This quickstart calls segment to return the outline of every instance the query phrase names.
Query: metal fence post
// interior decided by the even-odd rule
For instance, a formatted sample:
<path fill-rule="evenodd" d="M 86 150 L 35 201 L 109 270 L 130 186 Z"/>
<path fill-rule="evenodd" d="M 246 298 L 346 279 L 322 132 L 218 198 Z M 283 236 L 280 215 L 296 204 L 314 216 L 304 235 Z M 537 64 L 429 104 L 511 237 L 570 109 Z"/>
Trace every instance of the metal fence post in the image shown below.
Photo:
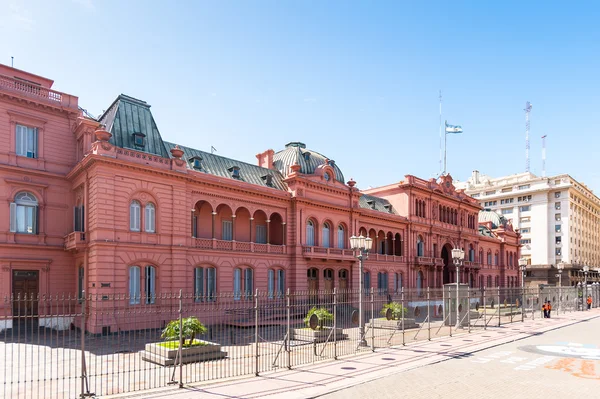
<path fill-rule="evenodd" d="M 375 333 L 374 324 L 374 290 L 372 286 L 371 289 L 371 332 L 372 350 L 374 353 L 375 349 L 375 336 L 374 331 Z"/>
<path fill-rule="evenodd" d="M 430 335 L 431 330 L 430 311 L 430 305 L 431 307 L 430 300 L 430 287 L 427 287 L 427 310 L 428 330 L 428 339 L 430 342 L 431 338 L 431 333 Z"/>
<path fill-rule="evenodd" d="M 255 375 L 258 376 L 259 374 L 259 332 L 258 330 L 259 326 L 259 322 L 258 299 L 258 289 L 256 289 L 255 292 Z"/>
<path fill-rule="evenodd" d="M 288 288 L 286 292 L 286 297 L 287 319 L 287 327 L 286 325 L 287 331 L 287 356 L 287 368 L 291 370 L 291 347 L 290 343 L 291 335 L 290 337 L 291 331 L 291 320 L 290 297 L 290 289 Z"/>
<path fill-rule="evenodd" d="M 333 289 L 333 329 L 334 351 L 334 359 L 337 360 L 337 289 L 335 286 Z"/>
<path fill-rule="evenodd" d="M 89 385 L 86 390 L 87 380 L 87 374 L 85 356 L 85 319 L 86 299 L 86 295 L 85 291 L 82 291 L 81 310 L 81 322 L 80 326 L 81 330 L 81 391 L 80 398 L 83 398 L 89 396 Z"/>
<path fill-rule="evenodd" d="M 401 305 L 402 311 L 401 309 L 402 316 L 401 320 L 402 336 L 402 344 L 404 347 L 405 343 L 405 333 L 404 322 L 405 318 L 407 315 L 405 311 L 404 302 L 404 287 L 402 287 L 401 290 Z"/>
<path fill-rule="evenodd" d="M 179 346 L 178 350 L 179 364 L 179 388 L 183 388 L 183 369 L 182 348 L 184 343 L 183 330 L 182 304 L 182 291 L 180 288 L 179 297 L 179 311 L 178 309 L 179 317 Z M 192 344 L 190 341 L 190 345 Z"/>
<path fill-rule="evenodd" d="M 470 298 L 471 298 L 470 294 L 471 294 L 470 290 L 470 286 L 468 287 L 467 288 L 467 305 L 466 309 L 467 315 L 468 329 L 468 333 L 472 332 L 471 331 L 470 318 L 470 303 L 471 305 Z"/>
<path fill-rule="evenodd" d="M 498 298 L 497 296 L 498 302 L 498 327 L 502 326 L 501 325 L 501 301 L 500 290 L 500 286 L 498 286 Z"/>
<path fill-rule="evenodd" d="M 484 285 L 483 290 L 483 299 L 482 304 L 483 302 L 483 306 L 484 316 L 483 314 L 484 320 L 484 330 L 488 329 L 487 328 L 487 321 L 486 302 L 486 288 Z"/>

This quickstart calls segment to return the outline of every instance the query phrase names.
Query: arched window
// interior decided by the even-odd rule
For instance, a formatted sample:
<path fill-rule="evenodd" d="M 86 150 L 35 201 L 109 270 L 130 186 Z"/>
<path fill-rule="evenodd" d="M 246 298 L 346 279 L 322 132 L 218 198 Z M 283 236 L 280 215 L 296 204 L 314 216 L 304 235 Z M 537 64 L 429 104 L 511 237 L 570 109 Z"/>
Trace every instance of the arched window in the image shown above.
<path fill-rule="evenodd" d="M 77 297 L 79 300 L 83 300 L 85 285 L 85 279 L 84 281 L 85 273 L 84 268 L 85 267 L 81 266 L 78 269 L 78 277 L 77 290 L 78 294 Z"/>
<path fill-rule="evenodd" d="M 488 251 L 487 254 L 487 263 L 488 265 L 492 265 L 492 255 L 491 251 Z"/>
<path fill-rule="evenodd" d="M 245 299 L 250 299 L 253 294 L 253 270 L 250 268 L 234 268 L 234 280 L 233 284 L 234 294 L 234 300 L 238 300 L 242 298 L 242 294 Z"/>
<path fill-rule="evenodd" d="M 196 267 L 194 270 L 194 296 L 196 302 L 210 301 L 214 301 L 216 298 L 216 269 L 212 267 L 205 268 L 201 267 Z"/>
<path fill-rule="evenodd" d="M 473 273 L 470 273 L 469 278 L 469 287 L 472 288 L 474 287 L 474 277 Z"/>
<path fill-rule="evenodd" d="M 20 192 L 15 197 L 15 201 L 10 204 L 10 231 L 12 232 L 30 234 L 38 234 L 38 218 L 39 214 L 38 209 L 38 202 L 35 196 L 28 192 Z"/>
<path fill-rule="evenodd" d="M 141 295 L 140 288 L 140 270 L 139 266 L 131 266 L 129 269 L 129 304 L 139 304 Z"/>
<path fill-rule="evenodd" d="M 514 266 L 513 261 L 513 254 L 512 251 L 509 255 L 509 266 L 512 267 Z"/>
<path fill-rule="evenodd" d="M 140 208 L 141 210 L 140 203 L 135 200 L 131 202 L 130 207 L 130 230 L 133 231 L 140 231 Z"/>
<path fill-rule="evenodd" d="M 379 272 L 378 275 L 378 294 L 380 295 L 387 294 L 389 289 L 388 280 L 388 273 L 386 272 Z"/>
<path fill-rule="evenodd" d="M 479 287 L 482 288 L 484 287 L 484 278 L 483 276 L 479 276 Z"/>
<path fill-rule="evenodd" d="M 495 287 L 498 287 L 499 285 L 499 276 L 496 276 L 495 279 Z"/>
<path fill-rule="evenodd" d="M 322 233 L 322 246 L 326 248 L 330 248 L 330 229 L 329 222 L 328 224 L 327 222 L 323 224 Z"/>
<path fill-rule="evenodd" d="M 154 233 L 155 231 L 155 208 L 154 204 L 150 203 L 148 203 L 145 207 L 145 231 L 147 232 Z"/>
<path fill-rule="evenodd" d="M 484 262 L 484 259 L 483 250 L 480 250 L 479 255 L 479 262 L 482 266 Z"/>
<path fill-rule="evenodd" d="M 417 238 L 417 256 L 422 257 L 424 256 L 424 244 L 422 236 L 419 235 Z"/>
<path fill-rule="evenodd" d="M 402 238 L 400 234 L 398 233 L 396 233 L 394 237 L 395 238 L 394 243 L 394 255 L 398 256 L 402 256 Z"/>
<path fill-rule="evenodd" d="M 469 261 L 474 262 L 475 260 L 475 251 L 472 244 L 470 244 L 469 247 Z"/>
<path fill-rule="evenodd" d="M 395 273 L 394 276 L 394 292 L 397 293 L 401 291 L 403 282 L 402 279 L 402 274 L 400 273 Z"/>
<path fill-rule="evenodd" d="M 344 249 L 345 247 L 346 242 L 345 235 L 345 230 L 343 226 L 341 225 L 338 226 L 337 237 L 337 247 L 340 249 Z"/>
<path fill-rule="evenodd" d="M 152 266 L 145 266 L 145 290 L 146 304 L 154 304 L 156 295 L 156 268 Z"/>
<path fill-rule="evenodd" d="M 306 226 L 306 245 L 309 246 L 314 246 L 315 244 L 314 225 L 312 220 L 308 220 Z"/>
<path fill-rule="evenodd" d="M 499 255 L 497 251 L 494 256 L 494 265 L 497 266 L 499 265 Z"/>
<path fill-rule="evenodd" d="M 366 294 L 370 292 L 371 284 L 371 274 L 369 271 L 365 271 L 364 274 L 364 289 Z"/>
<path fill-rule="evenodd" d="M 488 275 L 487 278 L 487 287 L 492 287 L 492 279 L 491 275 Z"/>

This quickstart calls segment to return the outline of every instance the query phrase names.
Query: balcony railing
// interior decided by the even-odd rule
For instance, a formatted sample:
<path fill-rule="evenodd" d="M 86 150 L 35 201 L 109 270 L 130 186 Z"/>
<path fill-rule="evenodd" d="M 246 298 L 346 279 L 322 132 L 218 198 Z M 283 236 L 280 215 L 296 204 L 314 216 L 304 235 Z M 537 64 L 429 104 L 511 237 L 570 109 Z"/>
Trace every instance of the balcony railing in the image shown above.
<path fill-rule="evenodd" d="M 442 258 L 435 258 L 434 262 L 435 264 L 435 266 L 444 266 L 444 259 Z"/>
<path fill-rule="evenodd" d="M 82 248 L 86 243 L 86 237 L 84 232 L 73 232 L 64 237 L 64 246 L 65 250 L 77 250 Z"/>
<path fill-rule="evenodd" d="M 474 261 L 464 261 L 464 267 L 475 268 L 479 268 L 480 266 L 480 264 L 478 262 Z"/>
<path fill-rule="evenodd" d="M 238 252 L 262 253 L 279 254 L 286 254 L 287 252 L 286 246 L 280 245 L 266 244 L 247 242 L 221 240 L 206 238 L 194 238 L 194 246 L 201 249 Z"/>
<path fill-rule="evenodd" d="M 354 259 L 354 251 L 350 249 L 330 248 L 325 247 L 309 246 L 304 246 L 302 251 L 305 258 L 319 258 L 342 259 Z"/>
<path fill-rule="evenodd" d="M 420 265 L 433 265 L 434 263 L 434 258 L 430 257 L 415 256 L 415 264 Z"/>
<path fill-rule="evenodd" d="M 44 87 L 4 75 L 0 75 L 0 90 L 8 92 L 20 97 L 42 102 L 55 107 L 65 108 L 69 108 L 74 110 L 78 110 L 78 98 L 74 96 L 60 92 Z"/>

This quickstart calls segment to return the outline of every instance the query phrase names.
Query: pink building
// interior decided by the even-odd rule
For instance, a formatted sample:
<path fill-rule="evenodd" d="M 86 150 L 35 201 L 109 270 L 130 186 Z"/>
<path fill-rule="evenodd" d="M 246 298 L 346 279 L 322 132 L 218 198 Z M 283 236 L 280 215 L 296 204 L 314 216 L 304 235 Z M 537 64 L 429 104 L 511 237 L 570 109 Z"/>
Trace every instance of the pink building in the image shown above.
<path fill-rule="evenodd" d="M 236 297 L 256 289 L 277 293 L 290 290 L 345 288 L 358 288 L 358 263 L 348 243 L 351 235 L 365 234 L 373 238 L 374 247 L 365 265 L 365 286 L 394 292 L 402 287 L 416 288 L 435 287 L 457 280 L 449 253 L 454 246 L 465 248 L 466 260 L 459 280 L 474 286 L 518 286 L 519 235 L 501 216 L 482 211 L 479 203 L 453 187 L 451 175 L 427 181 L 410 175 L 388 186 L 360 191 L 352 180 L 346 182 L 340 167 L 331 159 L 295 141 L 276 152 L 270 149 L 257 155 L 257 166 L 165 141 L 146 102 L 120 94 L 97 121 L 80 113 L 77 97 L 52 90 L 53 81 L 0 64 L 0 193 L 4 210 L 0 210 L 0 292 L 4 295 L 44 295 L 69 294 L 127 295 L 127 307 L 152 299 L 156 294 L 182 291 L 210 297 L 218 292 L 233 292 Z M 33 305 L 26 311 L 33 315 L 39 310 Z M 4 314 L 12 312 L 5 304 Z"/>

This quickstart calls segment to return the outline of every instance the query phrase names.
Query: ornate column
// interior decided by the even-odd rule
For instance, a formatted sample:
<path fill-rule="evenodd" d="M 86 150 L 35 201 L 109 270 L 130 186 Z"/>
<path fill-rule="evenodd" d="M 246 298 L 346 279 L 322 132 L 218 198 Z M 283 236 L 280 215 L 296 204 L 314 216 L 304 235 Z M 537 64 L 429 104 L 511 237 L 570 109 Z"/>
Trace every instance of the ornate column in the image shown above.
<path fill-rule="evenodd" d="M 232 241 L 236 241 L 236 219 L 237 215 L 233 214 L 232 215 Z"/>
<path fill-rule="evenodd" d="M 215 239 L 215 223 L 217 212 L 212 212 L 212 239 Z"/>
<path fill-rule="evenodd" d="M 266 222 L 266 236 L 267 234 L 266 240 L 267 244 L 270 244 L 270 222 L 272 222 L 268 219 L 264 222 Z"/>
<path fill-rule="evenodd" d="M 250 217 L 250 241 L 251 243 L 254 242 L 253 239 L 254 238 L 253 235 L 253 224 L 254 218 L 252 217 Z"/>

